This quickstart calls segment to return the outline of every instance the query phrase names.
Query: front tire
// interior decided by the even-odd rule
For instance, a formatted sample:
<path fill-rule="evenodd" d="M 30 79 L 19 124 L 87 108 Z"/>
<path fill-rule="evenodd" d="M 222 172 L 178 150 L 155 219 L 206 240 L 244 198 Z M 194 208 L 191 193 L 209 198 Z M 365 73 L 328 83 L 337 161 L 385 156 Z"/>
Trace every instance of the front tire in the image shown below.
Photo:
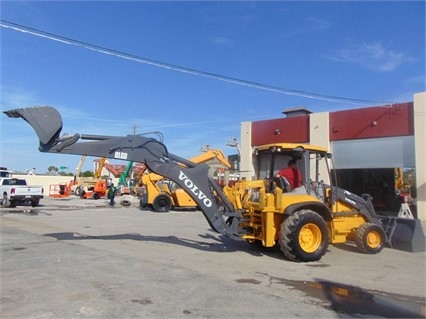
<path fill-rule="evenodd" d="M 172 208 L 172 204 L 170 196 L 166 194 L 158 194 L 160 195 L 156 196 L 153 202 L 152 206 L 154 211 L 157 212 L 167 212 Z"/>
<path fill-rule="evenodd" d="M 386 241 L 386 235 L 383 229 L 379 226 L 375 224 L 371 223 L 365 223 L 359 227 L 356 231 L 355 238 L 355 243 L 358 249 L 362 252 L 369 254 L 375 254 L 380 252 L 384 248 Z"/>
<path fill-rule="evenodd" d="M 325 254 L 328 247 L 328 233 L 327 226 L 323 218 L 316 212 L 309 210 L 302 210 L 297 211 L 282 222 L 279 235 L 279 243 L 281 250 L 287 258 L 294 261 L 307 262 L 318 261 Z"/>

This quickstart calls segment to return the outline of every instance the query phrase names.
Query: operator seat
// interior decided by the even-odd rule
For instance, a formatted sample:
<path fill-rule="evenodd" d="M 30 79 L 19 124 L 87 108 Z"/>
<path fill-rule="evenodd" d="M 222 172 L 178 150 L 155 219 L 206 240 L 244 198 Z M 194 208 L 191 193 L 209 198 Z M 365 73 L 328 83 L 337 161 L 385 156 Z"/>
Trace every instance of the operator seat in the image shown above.
<path fill-rule="evenodd" d="M 279 177 L 275 177 L 274 180 L 277 186 L 283 190 L 283 192 L 291 192 L 292 190 L 289 182 L 285 177 L 281 176 Z"/>

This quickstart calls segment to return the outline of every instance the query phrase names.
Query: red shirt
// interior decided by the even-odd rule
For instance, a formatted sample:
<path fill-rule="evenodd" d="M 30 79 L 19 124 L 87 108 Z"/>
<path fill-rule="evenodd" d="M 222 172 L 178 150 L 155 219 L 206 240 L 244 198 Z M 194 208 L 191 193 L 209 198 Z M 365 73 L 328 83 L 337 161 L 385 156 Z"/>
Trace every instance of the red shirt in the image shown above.
<path fill-rule="evenodd" d="M 281 169 L 278 173 L 279 176 L 285 177 L 288 181 L 292 190 L 301 186 L 302 186 L 302 177 L 300 171 L 295 167 L 288 167 Z"/>

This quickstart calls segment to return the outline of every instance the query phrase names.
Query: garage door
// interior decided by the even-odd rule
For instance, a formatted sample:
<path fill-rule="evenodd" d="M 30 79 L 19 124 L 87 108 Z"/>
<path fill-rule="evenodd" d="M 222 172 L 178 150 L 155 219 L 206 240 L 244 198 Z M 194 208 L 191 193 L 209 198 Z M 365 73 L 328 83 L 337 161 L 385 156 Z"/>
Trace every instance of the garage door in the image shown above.
<path fill-rule="evenodd" d="M 365 168 L 392 168 L 397 167 L 410 168 L 415 167 L 415 157 L 414 136 L 399 136 L 401 137 L 379 138 L 363 139 L 357 140 L 335 141 L 331 143 L 331 148 L 336 169 Z"/>

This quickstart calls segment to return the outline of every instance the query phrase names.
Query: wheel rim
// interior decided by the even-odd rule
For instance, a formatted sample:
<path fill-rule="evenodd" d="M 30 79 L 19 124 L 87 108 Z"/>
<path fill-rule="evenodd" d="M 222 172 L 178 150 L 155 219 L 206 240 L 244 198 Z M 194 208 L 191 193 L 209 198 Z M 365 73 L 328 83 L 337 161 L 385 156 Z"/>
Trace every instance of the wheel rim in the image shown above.
<path fill-rule="evenodd" d="M 154 200 L 153 205 L 154 211 L 162 212 L 166 212 L 172 207 L 170 198 L 166 195 L 158 195 Z"/>
<path fill-rule="evenodd" d="M 167 207 L 168 203 L 168 200 L 164 198 L 161 198 L 161 200 L 159 200 L 159 206 L 163 208 L 166 207 Z"/>
<path fill-rule="evenodd" d="M 321 239 L 322 237 L 320 228 L 316 225 L 311 223 L 304 225 L 300 231 L 299 236 L 299 243 L 301 248 L 306 252 L 311 253 L 316 251 L 320 245 L 321 243 Z"/>
<path fill-rule="evenodd" d="M 376 248 L 380 246 L 381 242 L 381 236 L 379 232 L 374 230 L 373 230 L 367 233 L 366 240 L 367 245 L 371 248 Z"/>

